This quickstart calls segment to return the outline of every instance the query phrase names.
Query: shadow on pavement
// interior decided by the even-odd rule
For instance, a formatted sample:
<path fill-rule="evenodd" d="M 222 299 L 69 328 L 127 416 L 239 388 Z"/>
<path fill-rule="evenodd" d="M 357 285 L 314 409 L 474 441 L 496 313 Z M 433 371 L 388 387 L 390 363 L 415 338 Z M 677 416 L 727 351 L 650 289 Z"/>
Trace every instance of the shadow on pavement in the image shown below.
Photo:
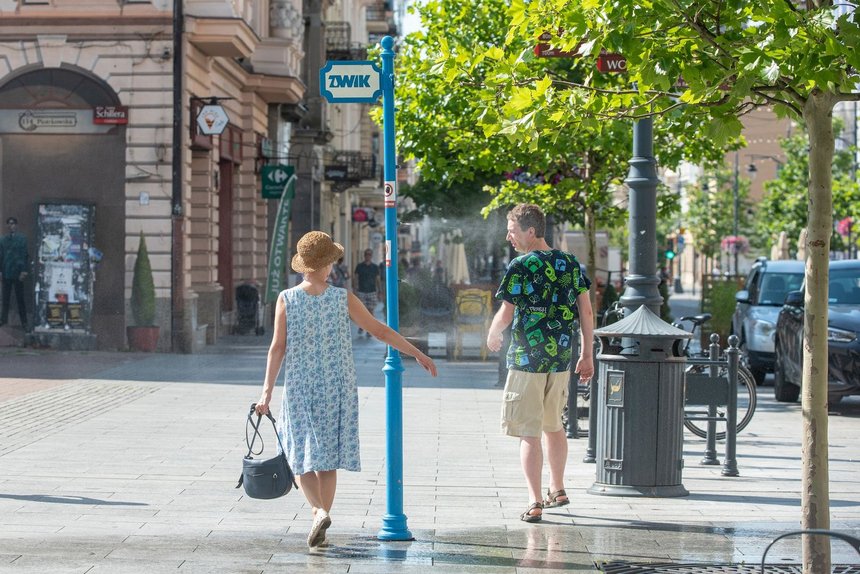
<path fill-rule="evenodd" d="M 60 504 L 73 504 L 103 506 L 148 506 L 148 504 L 143 503 L 116 501 L 110 501 L 86 497 L 72 496 L 44 495 L 37 494 L 29 495 L 20 495 L 4 494 L 0 493 L 0 499 L 4 499 L 51 503 Z"/>

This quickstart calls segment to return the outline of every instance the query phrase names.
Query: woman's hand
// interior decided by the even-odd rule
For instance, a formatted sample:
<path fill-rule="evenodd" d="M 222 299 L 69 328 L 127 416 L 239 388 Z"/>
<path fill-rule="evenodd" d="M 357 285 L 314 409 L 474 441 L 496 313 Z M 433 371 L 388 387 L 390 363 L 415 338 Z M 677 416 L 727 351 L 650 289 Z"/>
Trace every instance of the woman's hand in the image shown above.
<path fill-rule="evenodd" d="M 437 369 L 435 364 L 432 359 L 425 354 L 421 353 L 415 357 L 418 363 L 427 371 L 433 376 L 437 376 Z"/>
<path fill-rule="evenodd" d="M 265 394 L 263 394 L 260 399 L 255 406 L 255 412 L 259 415 L 264 416 L 270 412 L 269 403 L 271 398 Z"/>

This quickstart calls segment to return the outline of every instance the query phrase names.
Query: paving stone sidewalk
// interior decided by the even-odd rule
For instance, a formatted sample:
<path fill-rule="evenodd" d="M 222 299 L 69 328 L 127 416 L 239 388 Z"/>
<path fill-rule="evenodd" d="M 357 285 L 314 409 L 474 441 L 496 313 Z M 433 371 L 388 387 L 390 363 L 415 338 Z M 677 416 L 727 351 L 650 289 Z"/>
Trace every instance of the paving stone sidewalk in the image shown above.
<path fill-rule="evenodd" d="M 382 543 L 375 539 L 385 510 L 385 407 L 382 344 L 362 338 L 354 339 L 361 407 L 362 472 L 340 474 L 329 547 L 309 553 L 305 541 L 311 515 L 299 492 L 274 501 L 250 500 L 235 488 L 244 452 L 244 415 L 260 392 L 267 342 L 261 337 L 229 337 L 203 354 L 136 356 L 76 375 L 59 353 L 39 352 L 40 367 L 64 376 L 61 386 L 44 387 L 45 373 L 32 377 L 8 366 L 18 361 L 14 355 L 0 354 L 0 390 L 14 384 L 18 392 L 0 397 L 0 572 L 83 573 L 406 572 L 544 573 L 593 570 L 602 561 L 757 564 L 766 545 L 777 535 L 800 527 L 800 406 L 773 403 L 771 387 L 760 387 L 759 411 L 738 441 L 739 478 L 723 478 L 718 467 L 699 466 L 704 442 L 686 433 L 684 483 L 691 496 L 669 499 L 594 496 L 586 493 L 595 476 L 594 466 L 581 463 L 587 440 L 571 440 L 568 476 L 572 505 L 546 511 L 543 523 L 528 526 L 517 519 L 528 503 L 519 467 L 517 442 L 499 433 L 500 393 L 496 362 L 440 362 L 440 377 L 431 380 L 412 360 L 404 359 L 404 507 L 415 541 Z M 860 401 L 850 400 L 836 407 L 830 417 L 832 527 L 860 536 Z M 789 539 L 773 547 L 768 562 L 780 564 L 799 562 L 799 540 Z M 858 564 L 860 558 L 843 543 L 833 542 L 834 564 Z"/>

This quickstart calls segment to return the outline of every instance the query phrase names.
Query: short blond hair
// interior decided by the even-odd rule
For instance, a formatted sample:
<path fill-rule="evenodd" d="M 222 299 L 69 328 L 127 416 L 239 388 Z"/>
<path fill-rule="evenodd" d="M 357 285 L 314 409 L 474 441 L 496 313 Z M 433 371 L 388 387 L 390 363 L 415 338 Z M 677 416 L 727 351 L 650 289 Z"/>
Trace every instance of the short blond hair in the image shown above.
<path fill-rule="evenodd" d="M 545 236 L 546 222 L 546 218 L 544 213 L 540 207 L 534 204 L 523 203 L 516 206 L 507 213 L 507 220 L 516 222 L 523 231 L 534 228 L 536 237 L 541 238 Z"/>

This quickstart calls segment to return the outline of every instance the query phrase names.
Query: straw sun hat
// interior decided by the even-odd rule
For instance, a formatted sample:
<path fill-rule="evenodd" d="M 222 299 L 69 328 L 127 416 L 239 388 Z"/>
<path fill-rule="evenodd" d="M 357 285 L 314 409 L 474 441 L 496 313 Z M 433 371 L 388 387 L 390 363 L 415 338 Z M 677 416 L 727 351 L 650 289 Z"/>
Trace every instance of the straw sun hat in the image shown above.
<path fill-rule="evenodd" d="M 344 249 L 342 245 L 334 242 L 328 234 L 318 231 L 311 231 L 303 236 L 297 243 L 297 253 L 293 258 L 291 264 L 292 269 L 300 273 L 307 273 L 321 269 L 343 257 Z"/>

